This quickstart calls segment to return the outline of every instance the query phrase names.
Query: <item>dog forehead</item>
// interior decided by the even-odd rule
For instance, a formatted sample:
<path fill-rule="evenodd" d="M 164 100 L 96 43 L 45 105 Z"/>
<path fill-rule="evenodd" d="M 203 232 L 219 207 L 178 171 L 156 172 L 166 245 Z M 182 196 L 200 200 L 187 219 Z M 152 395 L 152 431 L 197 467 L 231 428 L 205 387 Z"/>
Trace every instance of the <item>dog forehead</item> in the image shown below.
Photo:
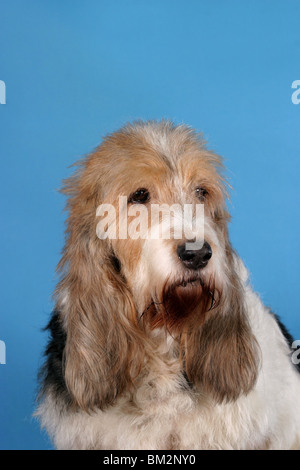
<path fill-rule="evenodd" d="M 157 158 L 153 159 L 150 154 L 149 158 L 145 157 L 142 159 L 138 156 L 129 161 L 122 162 L 119 166 L 115 164 L 114 173 L 111 180 L 105 179 L 106 192 L 116 196 L 124 194 L 128 196 L 132 193 L 142 188 L 149 190 L 152 196 L 154 192 L 159 197 L 165 198 L 175 196 L 181 196 L 202 181 L 204 177 L 207 181 L 207 174 L 201 166 L 189 161 L 178 163 L 178 165 L 170 167 L 162 157 L 158 162 Z"/>
<path fill-rule="evenodd" d="M 139 123 L 141 124 L 127 126 L 106 138 L 96 155 L 98 169 L 97 174 L 101 174 L 101 184 L 104 196 L 113 195 L 127 194 L 141 188 L 158 188 L 158 192 L 184 192 L 190 190 L 191 185 L 196 185 L 204 181 L 218 181 L 218 171 L 219 157 L 208 151 L 203 142 L 195 132 L 184 126 L 173 126 L 169 123 Z"/>

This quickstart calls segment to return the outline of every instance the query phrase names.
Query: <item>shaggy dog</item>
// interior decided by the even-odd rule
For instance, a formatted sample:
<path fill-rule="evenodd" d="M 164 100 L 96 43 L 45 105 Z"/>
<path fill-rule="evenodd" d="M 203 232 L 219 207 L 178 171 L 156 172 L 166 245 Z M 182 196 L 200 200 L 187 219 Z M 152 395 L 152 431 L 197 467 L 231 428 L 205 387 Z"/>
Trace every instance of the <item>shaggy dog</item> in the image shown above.
<path fill-rule="evenodd" d="M 66 243 L 58 269 L 61 277 L 55 294 L 56 306 L 48 326 L 51 336 L 46 352 L 46 361 L 41 374 L 42 382 L 37 415 L 59 449 L 300 449 L 300 377 L 291 357 L 291 338 L 276 316 L 266 308 L 249 284 L 247 270 L 230 245 L 227 226 L 230 217 L 225 206 L 227 194 L 221 158 L 208 150 L 199 136 L 189 128 L 164 122 L 136 122 L 107 137 L 94 153 L 81 162 L 76 173 L 66 181 L 63 191 L 68 197 Z M 197 207 L 202 208 L 200 223 L 195 220 Z M 171 207 L 168 237 L 167 213 Z M 184 233 L 176 229 L 185 226 Z"/>

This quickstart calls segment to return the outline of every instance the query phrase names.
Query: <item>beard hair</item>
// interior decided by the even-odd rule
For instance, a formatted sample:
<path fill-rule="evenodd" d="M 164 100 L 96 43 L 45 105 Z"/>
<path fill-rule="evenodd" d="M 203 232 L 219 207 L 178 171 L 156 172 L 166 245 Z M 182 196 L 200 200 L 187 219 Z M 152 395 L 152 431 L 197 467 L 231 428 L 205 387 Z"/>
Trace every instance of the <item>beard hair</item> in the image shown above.
<path fill-rule="evenodd" d="M 203 324 L 209 315 L 219 304 L 221 296 L 220 290 L 216 288 L 212 278 L 205 282 L 202 278 L 197 277 L 187 279 L 183 278 L 175 282 L 166 281 L 160 293 L 155 293 L 152 298 L 151 302 L 141 315 L 148 326 L 152 331 L 156 328 L 164 328 L 172 335 L 181 333 L 187 327 L 195 324 L 199 326 Z"/>

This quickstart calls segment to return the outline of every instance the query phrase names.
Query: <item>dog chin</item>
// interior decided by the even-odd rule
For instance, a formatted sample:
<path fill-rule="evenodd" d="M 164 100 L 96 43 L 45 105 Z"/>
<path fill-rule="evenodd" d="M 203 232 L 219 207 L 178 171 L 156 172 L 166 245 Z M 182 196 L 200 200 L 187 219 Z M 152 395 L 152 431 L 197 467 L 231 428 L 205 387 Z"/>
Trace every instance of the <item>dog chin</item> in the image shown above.
<path fill-rule="evenodd" d="M 154 295 L 153 299 L 143 313 L 144 319 L 151 329 L 160 328 L 164 327 L 170 334 L 180 334 L 184 329 L 196 324 L 200 325 L 204 322 L 208 314 L 214 310 L 219 302 L 220 297 L 220 293 L 215 287 L 212 281 L 205 282 L 202 278 L 197 276 L 188 278 L 185 277 L 172 282 L 166 282 L 160 295 Z"/>

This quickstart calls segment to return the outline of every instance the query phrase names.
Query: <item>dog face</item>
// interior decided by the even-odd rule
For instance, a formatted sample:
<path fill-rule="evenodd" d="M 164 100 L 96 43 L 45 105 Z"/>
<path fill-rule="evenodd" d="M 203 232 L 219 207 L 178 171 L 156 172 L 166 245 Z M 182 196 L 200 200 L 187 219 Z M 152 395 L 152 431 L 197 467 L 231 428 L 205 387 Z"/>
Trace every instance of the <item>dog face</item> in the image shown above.
<path fill-rule="evenodd" d="M 114 155 L 114 170 L 109 169 L 105 178 L 104 201 L 105 206 L 113 205 L 116 217 L 108 223 L 107 232 L 114 235 L 109 241 L 111 251 L 118 260 L 118 267 L 131 291 L 136 304 L 138 316 L 151 328 L 164 327 L 173 334 L 181 332 L 187 322 L 198 317 L 198 321 L 203 321 L 206 313 L 216 305 L 227 282 L 225 250 L 227 238 L 226 227 L 228 216 L 225 207 L 225 184 L 220 172 L 222 165 L 219 157 L 207 151 L 198 139 L 185 128 L 171 128 L 162 136 L 157 125 L 157 134 L 151 135 L 144 132 L 145 128 L 129 129 L 123 136 L 115 136 L 114 141 L 115 149 L 110 150 Z M 197 224 L 196 211 L 201 206 L 202 224 Z M 137 229 L 138 218 L 138 231 L 131 233 L 132 225 Z M 124 204 L 120 208 L 120 195 Z M 189 221 L 187 215 L 191 216 Z"/>
<path fill-rule="evenodd" d="M 212 395 L 217 400 L 230 400 L 250 390 L 256 378 L 257 360 L 255 342 L 251 335 L 243 302 L 243 293 L 235 269 L 234 255 L 228 239 L 227 224 L 229 218 L 225 204 L 226 194 L 221 158 L 208 151 L 196 134 L 185 126 L 174 126 L 168 122 L 156 123 L 137 123 L 107 137 L 98 149 L 81 164 L 77 173 L 66 182 L 64 191 L 69 198 L 67 207 L 69 211 L 66 246 L 59 267 L 62 277 L 57 290 L 57 303 L 67 334 L 65 374 L 66 383 L 76 403 L 83 408 L 102 407 L 111 402 L 124 390 L 129 390 L 146 372 L 141 370 L 154 353 L 152 331 L 163 330 L 169 333 L 177 344 L 183 371 L 193 385 Z M 113 208 L 114 217 L 103 220 L 103 208 Z M 203 223 L 197 224 L 197 210 L 200 205 Z"/>

